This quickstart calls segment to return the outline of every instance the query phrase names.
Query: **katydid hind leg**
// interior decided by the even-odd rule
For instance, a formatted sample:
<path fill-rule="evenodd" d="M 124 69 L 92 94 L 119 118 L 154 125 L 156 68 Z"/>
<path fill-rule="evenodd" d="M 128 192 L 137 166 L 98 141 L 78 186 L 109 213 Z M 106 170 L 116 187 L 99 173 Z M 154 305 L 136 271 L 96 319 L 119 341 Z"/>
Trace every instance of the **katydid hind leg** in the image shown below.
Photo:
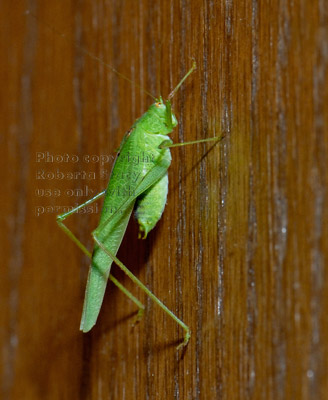
<path fill-rule="evenodd" d="M 73 233 L 62 221 L 63 221 L 80 209 L 88 205 L 97 200 L 105 194 L 105 190 L 92 198 L 83 203 L 66 213 L 57 216 L 57 222 L 59 226 L 65 233 L 82 251 L 88 258 L 92 259 L 92 255 L 87 249 L 84 245 Z M 109 278 L 113 283 L 120 290 L 132 301 L 136 304 L 138 308 L 137 321 L 141 319 L 145 308 L 143 304 L 130 292 L 114 277 L 110 273 Z"/>
<path fill-rule="evenodd" d="M 179 325 L 185 330 L 184 341 L 176 348 L 179 349 L 187 345 L 189 341 L 191 334 L 190 328 L 182 321 L 170 310 L 133 274 L 131 272 L 116 256 L 109 251 L 97 237 L 95 233 L 92 233 L 93 237 L 98 246 L 114 261 L 129 278 L 149 296 L 153 301 Z"/>
<path fill-rule="evenodd" d="M 127 204 L 135 199 L 143 193 L 148 189 L 159 179 L 166 173 L 170 165 L 166 161 L 165 159 L 161 159 L 155 166 L 148 171 L 142 179 L 134 190 L 134 196 L 128 199 L 111 215 L 103 223 L 99 225 L 93 233 L 98 234 L 111 219 L 123 209 L 127 206 Z"/>

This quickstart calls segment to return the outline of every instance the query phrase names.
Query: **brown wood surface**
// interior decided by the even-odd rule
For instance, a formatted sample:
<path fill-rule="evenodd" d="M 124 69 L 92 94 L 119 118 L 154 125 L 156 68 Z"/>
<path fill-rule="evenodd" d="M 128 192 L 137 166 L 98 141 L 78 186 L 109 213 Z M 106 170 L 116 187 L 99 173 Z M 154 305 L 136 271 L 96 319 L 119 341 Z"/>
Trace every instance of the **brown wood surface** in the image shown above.
<path fill-rule="evenodd" d="M 328 162 L 328 6 L 324 0 L 182 1 L 139 0 L 31 1 L 0 1 L 0 46 L 1 236 L 2 254 L 0 287 L 1 399 L 267 399 L 328 399 L 328 256 Z M 131 222 L 118 256 L 159 298 L 191 327 L 192 337 L 186 350 L 177 352 L 175 348 L 184 332 L 114 267 L 112 272 L 147 305 L 144 319 L 133 328 L 136 307 L 110 283 L 96 327 L 87 335 L 78 331 L 89 261 L 55 224 L 56 208 L 80 203 L 106 187 L 107 179 L 100 175 L 113 165 L 82 161 L 84 156 L 114 155 L 125 132 L 153 100 L 83 52 L 79 45 L 155 95 L 167 95 L 196 59 L 198 67 L 174 98 L 174 109 L 180 124 L 171 137 L 176 142 L 226 135 L 219 144 L 204 144 L 174 149 L 167 206 L 163 218 L 145 242 L 137 239 L 136 223 Z M 91 250 L 90 232 L 96 227 L 99 214 L 73 216 L 68 225 Z M 94 173 L 96 179 L 56 179 L 46 174 L 57 170 L 62 173 Z M 70 157 L 69 162 L 37 161 L 37 153 Z M 60 196 L 40 197 L 40 189 L 62 190 Z M 88 193 L 78 197 L 65 191 L 87 188 Z M 26 9 L 38 17 L 25 16 Z M 80 159 L 75 164 L 71 158 L 74 154 Z"/>

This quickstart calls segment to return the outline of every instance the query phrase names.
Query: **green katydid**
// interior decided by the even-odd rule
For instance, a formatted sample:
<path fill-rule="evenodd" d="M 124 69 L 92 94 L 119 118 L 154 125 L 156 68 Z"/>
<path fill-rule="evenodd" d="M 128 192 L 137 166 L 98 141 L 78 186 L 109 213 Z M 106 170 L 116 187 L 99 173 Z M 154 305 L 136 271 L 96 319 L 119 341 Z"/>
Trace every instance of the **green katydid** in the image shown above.
<path fill-rule="evenodd" d="M 177 125 L 177 120 L 171 109 L 171 99 L 185 80 L 196 67 L 196 62 L 170 94 L 166 102 L 160 97 L 149 107 L 148 111 L 139 118 L 125 135 L 121 143 L 112 171 L 107 190 L 68 212 L 57 216 L 57 223 L 91 260 L 91 264 L 88 277 L 80 329 L 84 332 L 89 331 L 95 324 L 100 311 L 108 279 L 112 280 L 139 308 L 139 316 L 143 314 L 144 306 L 109 273 L 113 262 L 119 266 L 140 288 L 181 326 L 185 332 L 183 343 L 178 347 L 187 345 L 190 337 L 190 328 L 176 316 L 118 260 L 116 256 L 126 230 L 133 209 L 139 225 L 139 236 L 146 237 L 160 219 L 165 207 L 168 189 L 168 176 L 167 171 L 171 162 L 171 156 L 169 148 L 189 144 L 198 143 L 220 139 L 219 137 L 174 144 L 168 136 Z M 63 223 L 67 217 L 104 195 L 105 197 L 99 224 L 92 234 L 95 243 L 92 255 L 85 247 Z M 137 164 L 131 163 L 131 158 L 139 154 L 145 154 L 144 161 Z"/>

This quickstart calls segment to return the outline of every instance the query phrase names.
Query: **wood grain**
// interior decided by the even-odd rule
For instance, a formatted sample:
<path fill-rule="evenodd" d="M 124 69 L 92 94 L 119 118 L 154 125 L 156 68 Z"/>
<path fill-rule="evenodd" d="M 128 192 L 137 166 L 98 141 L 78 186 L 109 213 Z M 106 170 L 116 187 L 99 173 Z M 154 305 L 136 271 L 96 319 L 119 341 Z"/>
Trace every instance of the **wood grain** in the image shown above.
<path fill-rule="evenodd" d="M 6 399 L 290 399 L 328 399 L 328 273 L 327 269 L 328 237 L 327 165 L 328 149 L 328 8 L 323 0 L 275 1 L 146 1 L 48 1 L 0 2 L 1 50 L 0 76 L 1 208 L 1 233 L 2 255 L 0 288 L 1 398 Z M 192 340 L 182 353 L 174 349 L 184 335 L 176 324 L 114 267 L 112 272 L 147 305 L 143 321 L 133 327 L 136 307 L 110 283 L 96 328 L 86 335 L 78 330 L 89 262 L 56 226 L 55 215 L 65 206 L 73 206 L 105 188 L 113 157 L 104 166 L 96 159 L 101 155 L 113 156 L 125 132 L 153 101 L 135 86 L 112 73 L 105 62 L 153 94 L 166 96 L 191 65 L 193 56 L 199 66 L 174 98 L 174 109 L 180 124 L 171 137 L 176 142 L 225 135 L 219 145 L 204 144 L 174 149 L 168 201 L 164 217 L 146 241 L 138 240 L 135 222 L 131 222 L 118 256 L 160 299 L 192 328 Z M 98 212 L 74 216 L 68 225 L 91 250 L 92 244 L 90 233 L 97 225 Z M 58 173 L 75 173 L 74 179 L 58 179 Z M 51 189 L 50 197 L 40 196 L 40 189 Z M 83 196 L 69 191 L 83 189 Z M 87 52 L 104 61 L 97 62 Z"/>

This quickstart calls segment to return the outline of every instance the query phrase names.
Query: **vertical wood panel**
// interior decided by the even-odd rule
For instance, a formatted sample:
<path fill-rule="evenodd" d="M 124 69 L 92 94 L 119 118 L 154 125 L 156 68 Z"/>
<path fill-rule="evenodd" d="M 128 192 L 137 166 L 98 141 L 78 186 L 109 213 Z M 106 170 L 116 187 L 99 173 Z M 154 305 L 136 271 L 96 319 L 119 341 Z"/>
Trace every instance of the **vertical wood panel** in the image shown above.
<path fill-rule="evenodd" d="M 328 325 L 325 311 L 328 306 L 327 253 L 328 249 L 327 206 L 328 106 L 327 66 L 328 60 L 328 13 L 325 1 L 165 1 L 46 1 L 1 2 L 0 127 L 2 190 L 1 201 L 1 242 L 3 246 L 0 284 L 1 398 L 6 399 L 144 399 L 328 399 Z M 131 222 L 118 256 L 160 299 L 192 328 L 192 339 L 183 352 L 174 350 L 184 333 L 114 266 L 113 273 L 146 304 L 145 317 L 133 327 L 136 308 L 110 283 L 96 327 L 86 335 L 78 330 L 88 266 L 88 261 L 57 227 L 54 218 L 62 208 L 80 203 L 106 187 L 108 171 L 124 133 L 153 101 L 137 88 L 111 72 L 106 63 L 155 95 L 166 96 L 192 64 L 191 56 L 197 61 L 197 69 L 177 93 L 173 105 L 180 124 L 171 137 L 176 143 L 225 134 L 220 144 L 204 144 L 172 149 L 173 161 L 169 172 L 170 190 L 164 217 L 145 241 L 138 240 L 135 222 Z M 75 215 L 68 225 L 91 250 L 90 232 L 97 226 L 97 209 L 88 215 Z M 91 156 L 109 155 L 110 163 L 90 162 Z M 74 179 L 58 179 L 57 169 L 61 173 L 75 173 Z M 51 197 L 37 196 L 40 189 L 52 189 Z M 83 188 L 83 196 L 66 192 Z M 37 163 L 38 152 L 49 159 Z M 53 189 L 62 191 L 57 198 Z"/>

